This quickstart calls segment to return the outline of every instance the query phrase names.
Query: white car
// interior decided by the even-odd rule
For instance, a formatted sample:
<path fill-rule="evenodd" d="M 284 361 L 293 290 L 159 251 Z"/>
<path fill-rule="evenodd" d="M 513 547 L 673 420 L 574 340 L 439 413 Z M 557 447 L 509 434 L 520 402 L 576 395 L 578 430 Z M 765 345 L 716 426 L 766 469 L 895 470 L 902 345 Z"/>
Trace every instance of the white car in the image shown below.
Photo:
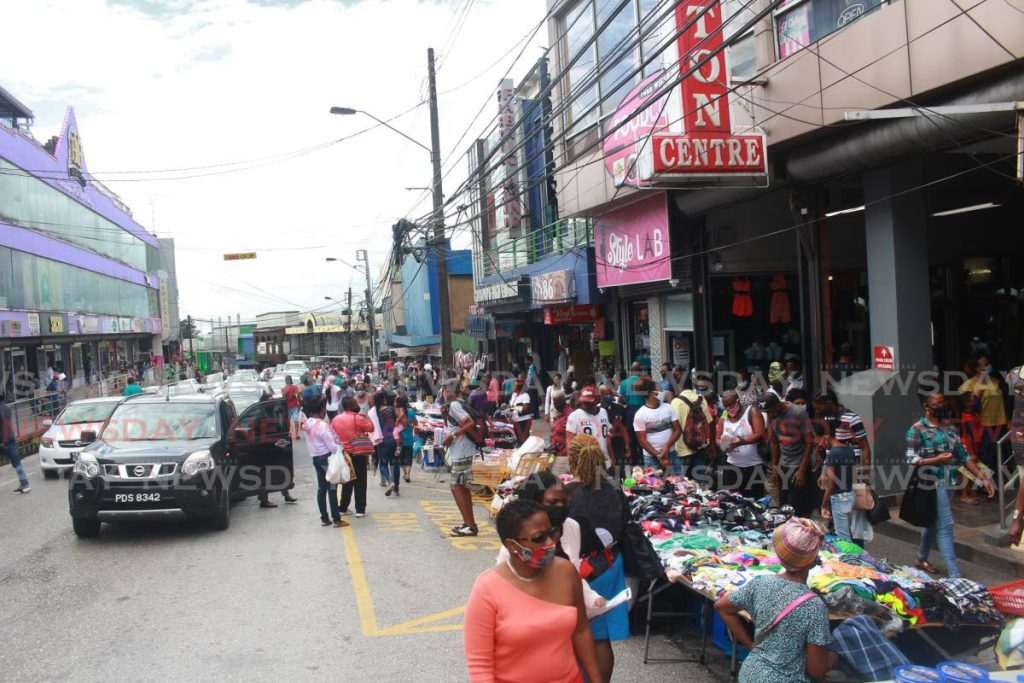
<path fill-rule="evenodd" d="M 122 395 L 73 401 L 48 426 L 47 430 L 41 437 L 39 451 L 40 468 L 47 479 L 59 478 L 61 472 L 69 472 L 73 465 L 73 457 L 88 444 L 81 441 L 81 432 L 88 431 L 99 433 L 119 402 L 123 399 Z"/>
<path fill-rule="evenodd" d="M 271 377 L 268 383 L 272 390 L 275 397 L 280 397 L 282 390 L 286 384 L 285 375 L 276 375 Z"/>
<path fill-rule="evenodd" d="M 303 374 L 309 372 L 309 368 L 304 361 L 289 361 L 285 363 L 281 372 L 284 374 L 292 374 L 293 378 L 297 378 Z"/>

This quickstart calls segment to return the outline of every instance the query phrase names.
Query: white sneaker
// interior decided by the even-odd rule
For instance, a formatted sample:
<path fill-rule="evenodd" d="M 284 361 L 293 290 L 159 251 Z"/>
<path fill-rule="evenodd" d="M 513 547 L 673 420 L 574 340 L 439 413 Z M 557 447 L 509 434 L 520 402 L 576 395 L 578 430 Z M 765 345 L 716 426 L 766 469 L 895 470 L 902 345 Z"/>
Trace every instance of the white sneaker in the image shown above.
<path fill-rule="evenodd" d="M 358 518 L 363 518 L 366 516 L 365 513 L 355 513 L 355 517 Z"/>
<path fill-rule="evenodd" d="M 13 491 L 16 493 L 22 493 L 20 494 L 28 493 L 31 491 L 31 487 L 27 485 L 23 486 L 21 486 Z"/>

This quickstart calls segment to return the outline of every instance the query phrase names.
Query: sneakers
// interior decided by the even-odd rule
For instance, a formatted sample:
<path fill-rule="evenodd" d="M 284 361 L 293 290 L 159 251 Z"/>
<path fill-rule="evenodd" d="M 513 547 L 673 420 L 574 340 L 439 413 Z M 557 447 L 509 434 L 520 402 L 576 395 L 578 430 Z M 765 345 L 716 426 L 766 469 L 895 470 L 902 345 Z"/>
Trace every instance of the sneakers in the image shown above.
<path fill-rule="evenodd" d="M 342 517 L 351 515 L 351 512 L 348 510 L 343 510 L 339 512 L 339 516 L 343 516 Z"/>
<path fill-rule="evenodd" d="M 472 526 L 463 524 L 452 528 L 450 534 L 453 537 L 470 537 L 479 535 L 477 526 Z"/>
<path fill-rule="evenodd" d="M 24 494 L 24 493 L 28 493 L 31 491 L 31 487 L 28 485 L 24 485 L 14 490 L 15 493 Z"/>
<path fill-rule="evenodd" d="M 367 515 L 364 513 L 358 513 L 359 512 L 355 513 L 355 515 L 356 518 L 363 518 Z"/>
<path fill-rule="evenodd" d="M 385 492 L 385 497 L 390 497 L 394 492 L 397 496 L 397 492 L 395 489 L 394 485 L 390 485 Z"/>
<path fill-rule="evenodd" d="M 411 483 L 411 479 L 409 476 L 405 476 L 403 480 L 407 483 Z"/>

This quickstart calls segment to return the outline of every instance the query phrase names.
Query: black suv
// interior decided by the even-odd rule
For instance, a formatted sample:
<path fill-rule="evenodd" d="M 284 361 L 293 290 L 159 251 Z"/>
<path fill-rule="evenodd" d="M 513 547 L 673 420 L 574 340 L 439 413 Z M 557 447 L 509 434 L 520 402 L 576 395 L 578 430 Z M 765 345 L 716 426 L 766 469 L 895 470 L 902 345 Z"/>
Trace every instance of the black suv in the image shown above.
<path fill-rule="evenodd" d="M 150 517 L 208 518 L 217 530 L 229 527 L 231 501 L 292 487 L 293 459 L 287 410 L 283 398 L 255 402 L 238 415 L 229 394 L 216 394 L 168 395 L 141 394 L 125 399 L 116 408 L 100 434 L 83 432 L 82 441 L 93 441 L 76 456 L 69 485 L 69 504 L 74 530 L 79 537 L 97 536 L 102 521 L 114 522 Z"/>

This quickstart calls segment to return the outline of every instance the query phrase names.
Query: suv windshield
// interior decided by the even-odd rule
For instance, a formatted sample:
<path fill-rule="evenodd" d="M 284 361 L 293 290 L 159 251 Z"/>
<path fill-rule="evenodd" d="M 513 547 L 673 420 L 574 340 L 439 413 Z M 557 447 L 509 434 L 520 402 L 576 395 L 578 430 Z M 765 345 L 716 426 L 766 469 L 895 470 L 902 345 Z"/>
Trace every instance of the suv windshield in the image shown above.
<path fill-rule="evenodd" d="M 250 406 L 256 403 L 261 399 L 263 392 L 258 390 L 237 390 L 228 392 L 234 404 L 237 413 L 240 414 Z"/>
<path fill-rule="evenodd" d="M 80 403 L 74 403 L 68 406 L 55 421 L 54 424 L 63 425 L 104 422 L 111 415 L 117 405 L 116 401 L 108 402 Z"/>
<path fill-rule="evenodd" d="M 119 406 L 104 429 L 101 438 L 108 442 L 139 441 L 168 441 L 213 438 L 218 437 L 217 412 L 216 405 L 212 403 L 179 403 L 162 401 L 151 403 L 127 403 Z"/>

